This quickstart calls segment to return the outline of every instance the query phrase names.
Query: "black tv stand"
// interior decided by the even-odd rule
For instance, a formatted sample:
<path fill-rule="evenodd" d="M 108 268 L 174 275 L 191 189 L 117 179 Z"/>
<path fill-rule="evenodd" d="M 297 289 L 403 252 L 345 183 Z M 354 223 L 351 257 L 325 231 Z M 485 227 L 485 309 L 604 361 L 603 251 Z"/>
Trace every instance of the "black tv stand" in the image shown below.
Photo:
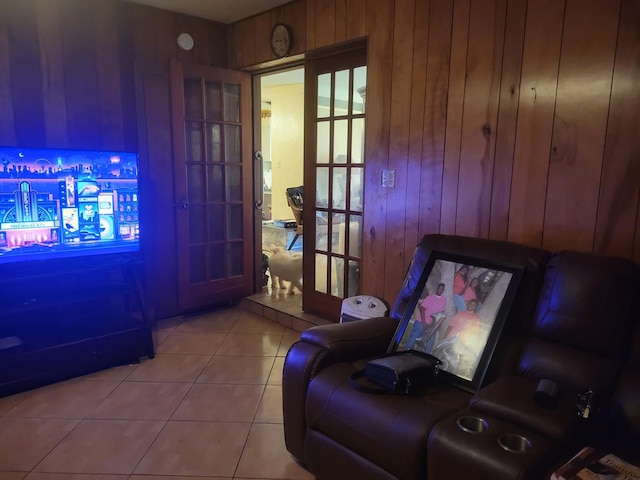
<path fill-rule="evenodd" d="M 155 357 L 150 324 L 146 312 L 140 279 L 141 261 L 134 255 L 102 255 L 95 256 L 0 265 L 0 397 L 114 366 L 139 362 L 141 357 Z"/>

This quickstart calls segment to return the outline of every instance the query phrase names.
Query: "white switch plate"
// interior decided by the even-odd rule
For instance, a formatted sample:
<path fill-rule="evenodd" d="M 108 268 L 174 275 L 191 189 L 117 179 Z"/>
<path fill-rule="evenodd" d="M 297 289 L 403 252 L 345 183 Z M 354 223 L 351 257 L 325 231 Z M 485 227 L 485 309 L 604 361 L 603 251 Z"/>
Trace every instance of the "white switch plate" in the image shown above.
<path fill-rule="evenodd" d="M 381 182 L 381 186 L 383 187 L 390 188 L 394 188 L 395 186 L 395 170 L 391 170 L 385 169 L 386 170 L 382 170 Z"/>

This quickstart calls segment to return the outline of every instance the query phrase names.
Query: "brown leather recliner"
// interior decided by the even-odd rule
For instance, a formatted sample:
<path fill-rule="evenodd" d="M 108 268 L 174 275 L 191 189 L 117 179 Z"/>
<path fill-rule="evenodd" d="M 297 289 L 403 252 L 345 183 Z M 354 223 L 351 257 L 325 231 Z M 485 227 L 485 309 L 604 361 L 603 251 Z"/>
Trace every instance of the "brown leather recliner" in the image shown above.
<path fill-rule="evenodd" d="M 390 316 L 317 327 L 303 332 L 286 357 L 283 375 L 284 430 L 287 449 L 320 479 L 492 479 L 544 479 L 550 469 L 584 442 L 620 447 L 640 439 L 639 320 L 634 301 L 640 292 L 640 267 L 631 261 L 573 252 L 551 252 L 507 242 L 443 235 L 427 235 L 420 241 Z M 440 381 L 416 396 L 373 395 L 357 391 L 349 385 L 350 374 L 363 367 L 368 359 L 384 354 L 431 251 L 456 254 L 527 267 L 481 388 L 475 395 Z M 546 408 L 532 400 L 539 379 L 550 379 L 561 385 L 556 407 Z M 576 414 L 576 394 L 590 388 L 597 392 L 602 407 L 586 421 Z M 476 420 L 487 428 L 473 433 L 460 428 L 461 420 Z"/>

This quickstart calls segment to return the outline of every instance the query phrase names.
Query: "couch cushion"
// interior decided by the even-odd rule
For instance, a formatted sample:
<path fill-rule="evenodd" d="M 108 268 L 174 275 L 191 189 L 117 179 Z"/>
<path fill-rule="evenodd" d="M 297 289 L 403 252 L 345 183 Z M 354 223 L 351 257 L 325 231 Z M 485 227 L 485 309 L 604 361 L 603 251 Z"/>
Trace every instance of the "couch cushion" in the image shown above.
<path fill-rule="evenodd" d="M 325 368 L 309 384 L 307 399 L 307 423 L 310 430 L 318 431 L 358 455 L 376 462 L 379 467 L 399 478 L 416 478 L 416 472 L 425 472 L 425 459 L 427 439 L 431 428 L 440 420 L 468 403 L 470 394 L 461 390 L 442 385 L 435 385 L 419 395 L 408 397 L 391 394 L 370 394 L 357 391 L 349 384 L 349 376 L 357 370 L 364 367 L 364 363 L 355 364 L 344 362 Z"/>
<path fill-rule="evenodd" d="M 535 378 L 548 378 L 559 382 L 566 387 L 578 391 L 590 388 L 602 392 L 608 391 L 616 379 L 629 348 L 630 334 L 639 309 L 635 306 L 640 288 L 640 267 L 629 260 L 577 252 L 558 252 L 548 264 L 532 331 L 532 341 L 527 342 L 519 363 L 518 370 L 522 375 Z"/>

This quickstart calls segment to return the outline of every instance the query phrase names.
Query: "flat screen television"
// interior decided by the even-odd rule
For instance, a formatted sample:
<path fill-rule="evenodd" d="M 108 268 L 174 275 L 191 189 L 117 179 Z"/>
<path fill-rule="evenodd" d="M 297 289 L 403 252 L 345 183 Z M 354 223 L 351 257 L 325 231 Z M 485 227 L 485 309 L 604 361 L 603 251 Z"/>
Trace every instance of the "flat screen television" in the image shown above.
<path fill-rule="evenodd" d="M 139 234 L 138 155 L 134 152 L 32 148 L 0 147 L 0 264 L 34 260 L 138 251 L 139 247 Z"/>

